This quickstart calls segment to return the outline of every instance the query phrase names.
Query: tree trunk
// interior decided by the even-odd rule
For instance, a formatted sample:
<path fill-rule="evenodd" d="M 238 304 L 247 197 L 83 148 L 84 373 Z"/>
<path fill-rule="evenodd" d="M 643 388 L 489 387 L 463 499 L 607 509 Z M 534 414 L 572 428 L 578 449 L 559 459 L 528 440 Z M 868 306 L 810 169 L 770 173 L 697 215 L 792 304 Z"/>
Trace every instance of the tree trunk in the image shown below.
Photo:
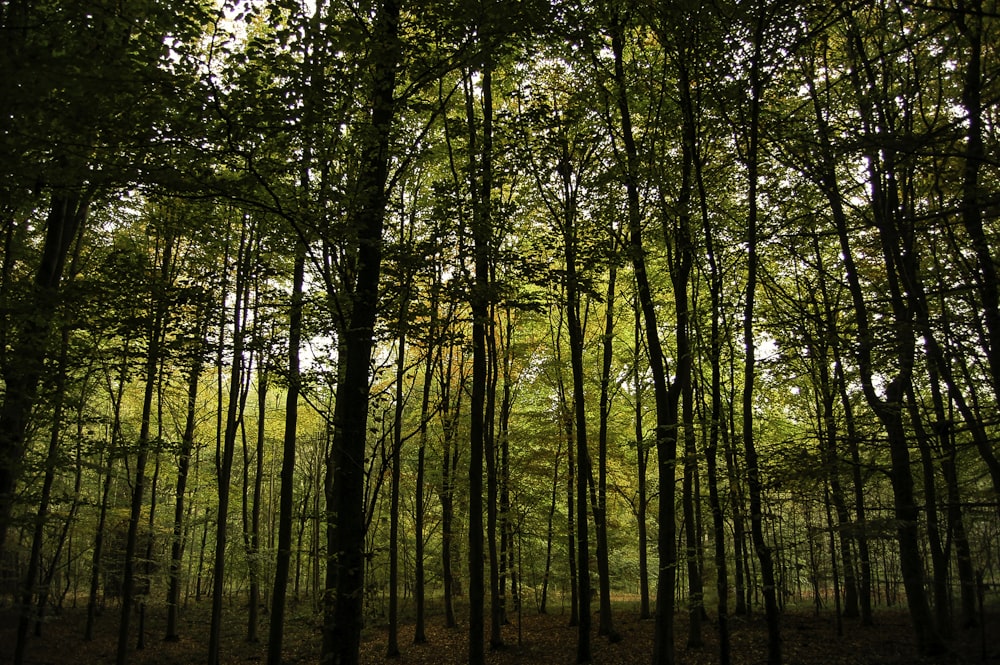
<path fill-rule="evenodd" d="M 153 300 L 150 304 L 147 352 L 144 377 L 145 385 L 142 405 L 140 429 L 137 442 L 137 456 L 132 491 L 124 564 L 121 610 L 116 659 L 117 665 L 124 665 L 128 658 L 128 638 L 136 585 L 136 554 L 138 542 L 140 520 L 145 491 L 145 469 L 149 452 L 153 399 L 157 385 L 157 378 L 161 363 L 161 352 L 167 325 L 167 303 Z M 172 261 L 173 238 L 168 236 L 165 241 L 161 264 L 160 278 L 165 286 L 169 278 Z"/>
<path fill-rule="evenodd" d="M 430 409 L 430 397 L 433 384 L 434 356 L 438 349 L 438 298 L 440 283 L 435 283 L 432 287 L 430 310 L 430 320 L 428 326 L 426 356 L 424 360 L 420 415 L 415 496 L 415 561 L 414 584 L 415 622 L 413 644 L 422 644 L 427 642 L 425 623 L 425 550 L 424 546 L 425 494 L 425 461 L 428 438 L 428 426 L 431 414 Z"/>
<path fill-rule="evenodd" d="M 320 661 L 325 665 L 355 665 L 359 662 L 363 611 L 365 521 L 364 516 L 364 468 L 368 427 L 370 366 L 379 298 L 382 254 L 382 236 L 387 204 L 386 186 L 389 167 L 389 145 L 395 117 L 395 83 L 401 57 L 399 34 L 400 1 L 385 0 L 378 5 L 370 53 L 373 81 L 369 128 L 362 149 L 357 188 L 359 195 L 351 216 L 357 236 L 355 275 L 353 284 L 348 285 L 349 319 L 341 333 L 346 354 L 339 360 L 343 365 L 343 379 L 338 386 L 327 488 L 327 512 L 333 519 L 328 529 L 327 600 L 324 604 L 323 638 Z"/>
<path fill-rule="evenodd" d="M 982 0 L 963 0 L 953 15 L 962 36 L 967 42 L 962 98 L 962 105 L 966 112 L 967 122 L 962 189 L 961 218 L 964 227 L 970 238 L 979 274 L 975 280 L 979 295 L 979 302 L 987 328 L 989 344 L 987 353 L 995 398 L 1000 399 L 1000 277 L 997 273 L 997 263 L 991 242 L 984 227 L 984 211 L 988 208 L 987 193 L 981 182 L 982 167 L 988 162 L 984 138 L 986 125 L 984 119 L 983 89 L 985 84 L 983 70 L 983 42 L 985 17 Z"/>
<path fill-rule="evenodd" d="M 255 440 L 254 473 L 248 546 L 249 600 L 249 608 L 247 626 L 247 641 L 253 643 L 259 642 L 258 632 L 259 614 L 262 603 L 260 542 L 262 490 L 263 490 L 266 408 L 269 384 L 269 373 L 265 366 L 266 361 L 263 350 L 259 355 L 257 376 L 258 380 L 257 429 Z"/>
<path fill-rule="evenodd" d="M 490 257 L 492 250 L 492 126 L 493 116 L 492 93 L 492 67 L 489 50 L 490 27 L 482 16 L 479 27 L 484 51 L 479 87 L 482 95 L 482 146 L 478 145 L 471 72 L 466 72 L 463 78 L 469 150 L 469 184 L 472 203 L 472 225 L 474 274 L 469 298 L 472 320 L 472 377 L 470 410 L 469 517 L 469 665 L 482 665 L 485 659 L 484 624 L 486 582 L 482 568 L 485 559 L 483 513 L 485 507 L 491 536 L 495 530 L 495 478 L 493 474 L 495 462 L 492 458 L 490 385 L 491 287 Z M 498 594 L 495 575 L 496 558 L 495 541 L 489 536 L 489 556 L 492 606 L 490 641 L 495 648 L 501 642 L 496 617 Z M 487 506 L 483 505 L 483 482 L 484 460 L 487 467 Z"/>
<path fill-rule="evenodd" d="M 613 360 L 613 350 L 617 272 L 617 256 L 613 256 L 609 271 L 605 303 L 605 323 L 602 344 L 602 359 L 598 443 L 598 472 L 597 493 L 593 508 L 595 521 L 597 565 L 598 569 L 600 610 L 598 634 L 606 636 L 613 642 L 620 641 L 621 637 L 615 629 L 612 615 L 610 569 L 608 548 L 607 503 L 608 432 L 610 413 L 610 389 Z M 617 242 L 612 238 L 613 251 L 617 249 Z"/>
<path fill-rule="evenodd" d="M 920 457 L 921 469 L 923 473 L 923 509 L 926 527 L 926 544 L 931 556 L 931 584 L 935 625 L 943 639 L 949 638 L 952 633 L 951 605 L 949 577 L 949 558 L 945 549 L 939 504 L 934 460 L 941 455 L 941 446 L 934 446 L 924 425 L 912 385 L 907 388 L 910 424 L 913 429 Z M 939 387 L 934 383 L 938 378 L 933 370 L 930 377 L 935 413 L 939 419 L 943 416 L 944 409 Z"/>
<path fill-rule="evenodd" d="M 402 431 L 404 404 L 405 357 L 407 340 L 406 335 L 408 310 L 409 284 L 403 287 L 398 322 L 399 330 L 397 338 L 393 430 L 391 461 L 389 564 L 389 597 L 387 658 L 398 658 L 400 654 L 398 642 L 399 526 L 400 460 L 403 440 Z"/>
<path fill-rule="evenodd" d="M 454 607 L 456 572 L 454 568 L 453 551 L 455 547 L 455 516 L 454 512 L 455 482 L 459 458 L 459 448 L 457 444 L 458 424 L 461 413 L 461 405 L 465 382 L 464 373 L 460 371 L 459 385 L 453 390 L 456 396 L 454 410 L 451 405 L 452 386 L 451 381 L 456 345 L 451 343 L 448 350 L 448 360 L 440 359 L 439 375 L 443 446 L 441 464 L 442 478 L 440 496 L 442 518 L 441 555 L 446 628 L 457 628 L 457 621 Z"/>
<path fill-rule="evenodd" d="M 64 325 L 61 331 L 60 349 L 53 387 L 52 423 L 45 461 L 45 469 L 40 500 L 34 519 L 33 532 L 26 579 L 23 584 L 13 661 L 15 665 L 23 665 L 28 639 L 29 626 L 35 617 L 39 631 L 41 614 L 44 610 L 44 595 L 41 582 L 42 552 L 45 524 L 49 516 L 49 507 L 56 469 L 58 452 L 63 426 L 63 414 L 66 397 L 67 366 L 69 341 L 69 327 Z M 38 613 L 33 617 L 30 609 L 36 592 L 39 600 Z"/>
<path fill-rule="evenodd" d="M 3 377 L 5 389 L 0 410 L 0 553 L 5 551 L 6 538 L 16 497 L 15 488 L 22 471 L 26 435 L 30 414 L 37 397 L 38 386 L 48 351 L 50 334 L 58 305 L 63 270 L 73 241 L 81 231 L 87 216 L 91 193 L 84 191 L 54 191 L 52 195 L 40 261 L 32 286 L 31 307 L 5 364 Z"/>
<path fill-rule="evenodd" d="M 172 536 L 167 599 L 167 620 L 165 641 L 177 642 L 180 638 L 177 627 L 180 596 L 181 568 L 184 550 L 184 528 L 185 504 L 191 454 L 193 449 L 197 414 L 196 410 L 200 375 L 203 369 L 208 318 L 199 310 L 198 317 L 204 319 L 204 323 L 199 322 L 195 346 L 191 350 L 192 358 L 188 384 L 185 425 L 177 458 L 178 467 L 175 494 L 175 505 Z"/>
<path fill-rule="evenodd" d="M 676 553 L 674 509 L 677 432 L 677 409 L 682 380 L 668 387 L 665 361 L 660 341 L 656 310 L 647 274 L 643 244 L 638 182 L 639 176 L 639 155 L 633 132 L 623 60 L 625 27 L 617 15 L 612 17 L 611 29 L 615 94 L 621 121 L 622 136 L 626 157 L 625 185 L 628 203 L 629 253 L 636 279 L 639 304 L 641 308 L 653 382 L 656 408 L 656 442 L 660 488 L 658 553 L 659 557 L 659 571 L 656 596 L 657 600 L 653 660 L 655 665 L 671 665 L 674 661 L 674 635 L 673 618 L 675 603 Z M 685 375 L 683 364 L 691 362 L 682 350 L 679 355 L 678 378 Z M 678 307 L 686 306 L 686 298 L 677 298 Z M 678 333 L 684 324 L 678 321 Z"/>
<path fill-rule="evenodd" d="M 542 583 L 541 597 L 538 610 L 540 614 L 547 614 L 548 591 L 551 579 L 552 553 L 554 541 L 554 524 L 557 506 L 559 483 L 559 467 L 562 450 L 562 438 L 558 437 L 553 469 L 551 497 L 548 513 L 546 535 L 546 553 Z"/>
<path fill-rule="evenodd" d="M 157 502 L 157 490 L 161 466 L 160 450 L 156 450 L 154 458 L 154 469 L 150 484 L 150 492 L 149 513 L 147 519 L 147 531 L 149 535 L 146 539 L 146 545 L 142 563 L 142 593 L 139 602 L 139 619 L 137 629 L 136 649 L 141 650 L 145 649 L 146 619 L 146 611 L 152 585 L 152 565 L 155 530 L 154 530 Z M 158 429 L 156 441 L 160 443 L 163 439 L 162 426 L 163 422 L 162 413 L 162 384 L 164 369 L 162 359 L 160 364 L 157 391 L 157 424 Z"/>
<path fill-rule="evenodd" d="M 748 134 L 747 177 L 749 185 L 746 242 L 748 248 L 746 293 L 743 317 L 744 371 L 742 406 L 743 413 L 742 430 L 747 466 L 747 483 L 750 501 L 751 535 L 760 565 L 768 635 L 768 665 L 780 665 L 782 658 L 780 627 L 780 610 L 777 597 L 773 553 L 765 538 L 763 523 L 762 484 L 755 441 L 754 416 L 755 352 L 754 322 L 758 264 L 758 209 L 760 108 L 763 88 L 762 69 L 763 38 L 766 20 L 762 6 L 758 6 L 754 29 L 753 56 L 750 65 L 750 82 L 751 92 Z"/>
<path fill-rule="evenodd" d="M 683 361 L 684 356 L 690 357 L 692 352 L 689 347 L 687 326 L 689 318 L 688 283 L 693 261 L 693 245 L 690 233 L 691 201 L 694 186 L 696 142 L 696 120 L 686 59 L 681 57 L 679 61 L 679 89 L 682 102 L 683 129 L 680 188 L 677 199 L 678 217 L 674 231 L 676 252 L 671 268 L 677 314 L 677 352 L 680 359 L 677 380 L 681 385 L 684 462 L 682 494 L 682 506 L 685 528 L 685 553 L 689 595 L 687 648 L 700 648 L 705 644 L 702 637 L 703 597 L 703 584 L 700 566 L 701 548 L 698 538 L 699 527 L 696 510 L 695 484 L 698 471 L 695 441 L 693 384 L 689 376 L 680 376 L 681 369 L 690 372 L 691 360 Z M 662 214 L 666 218 L 670 211 L 663 209 Z"/>
<path fill-rule="evenodd" d="M 954 540 L 960 588 L 961 622 L 963 627 L 968 628 L 977 625 L 977 586 L 972 561 L 972 552 L 962 513 L 962 498 L 959 490 L 957 468 L 957 453 L 953 433 L 947 432 L 948 445 L 941 466 L 947 489 L 947 513 L 950 531 Z"/>
<path fill-rule="evenodd" d="M 569 340 L 572 387 L 572 404 L 575 434 L 575 452 L 572 447 L 570 454 L 576 457 L 575 505 L 576 511 L 576 549 L 577 565 L 576 576 L 579 611 L 578 616 L 577 663 L 589 663 L 591 659 L 590 632 L 591 624 L 590 595 L 588 495 L 588 480 L 591 476 L 590 460 L 587 439 L 587 417 L 585 399 L 583 361 L 584 338 L 580 312 L 580 297 L 577 283 L 575 209 L 569 194 L 570 186 L 567 182 L 563 187 L 567 192 L 567 208 L 563 222 L 565 268 L 566 272 L 565 284 L 567 324 Z M 564 154 L 564 180 L 568 181 L 570 172 L 568 156 Z"/>
<path fill-rule="evenodd" d="M 648 555 L 647 516 L 648 508 L 647 475 L 649 451 L 650 447 L 646 441 L 643 422 L 643 395 L 642 374 L 640 370 L 642 333 L 642 314 L 637 292 L 634 303 L 633 378 L 635 398 L 634 411 L 634 421 L 637 462 L 637 521 L 640 605 L 640 620 L 646 620 L 651 617 L 648 566 Z"/>
<path fill-rule="evenodd" d="M 873 588 L 871 568 L 871 559 L 867 531 L 865 494 L 860 454 L 852 404 L 848 395 L 842 369 L 842 361 L 840 356 L 839 345 L 835 343 L 833 348 L 836 371 L 835 377 L 838 393 L 844 412 L 848 448 L 851 458 L 851 481 L 855 506 L 854 519 L 853 538 L 857 545 L 858 559 L 858 591 L 861 621 L 862 626 L 871 626 L 875 624 L 872 609 L 872 594 Z"/>
<path fill-rule="evenodd" d="M 500 543 L 499 562 L 499 589 L 500 610 L 497 614 L 501 624 L 509 623 L 508 611 L 509 605 L 506 591 L 508 575 L 510 580 L 510 602 L 517 603 L 517 588 L 516 571 L 513 562 L 513 521 L 511 517 L 510 486 L 510 451 L 509 441 L 510 419 L 514 401 L 513 387 L 514 380 L 511 355 L 513 348 L 514 321 L 511 315 L 512 307 L 509 303 L 503 307 L 503 326 L 499 328 L 497 355 L 501 363 L 499 370 L 501 382 L 499 411 L 497 421 L 497 439 L 499 443 L 497 477 L 499 508 L 498 521 Z"/>
<path fill-rule="evenodd" d="M 218 500 L 215 536 L 215 549 L 212 573 L 212 602 L 208 651 L 208 665 L 219 665 L 220 659 L 222 623 L 222 608 L 225 585 L 226 555 L 233 460 L 237 434 L 242 421 L 241 405 L 243 393 L 244 374 L 245 327 L 248 291 L 248 272 L 251 261 L 254 230 L 241 226 L 237 256 L 235 286 L 233 296 L 232 329 L 233 341 L 232 358 L 230 363 L 229 386 L 222 447 L 216 449 L 216 471 Z"/>
<path fill-rule="evenodd" d="M 728 595 L 729 591 L 728 564 L 726 556 L 726 528 L 724 508 L 719 491 L 719 473 L 717 461 L 719 446 L 720 430 L 723 425 L 721 366 L 722 362 L 722 338 L 721 327 L 724 317 L 721 301 L 723 281 L 716 254 L 715 243 L 708 207 L 708 199 L 703 177 L 702 159 L 699 145 L 695 137 L 692 154 L 699 204 L 705 255 L 709 270 L 710 318 L 709 358 L 710 374 L 709 393 L 710 397 L 709 422 L 705 451 L 706 469 L 709 493 L 709 504 L 712 516 L 712 531 L 716 571 L 717 615 L 717 627 L 719 638 L 719 665 L 731 665 L 731 643 L 729 625 Z"/>
<path fill-rule="evenodd" d="M 562 335 L 565 298 L 557 305 L 558 317 L 554 326 L 550 323 L 555 364 L 556 388 L 558 403 L 558 422 L 560 430 L 560 436 L 565 438 L 567 453 L 567 476 L 564 494 L 567 519 L 566 540 L 568 559 L 570 598 L 570 606 L 569 627 L 579 626 L 579 586 L 577 580 L 577 570 L 578 559 L 576 553 L 577 542 L 575 493 L 577 469 L 575 424 L 574 413 L 570 397 L 567 393 L 563 376 Z M 563 446 L 560 439 L 559 450 Z"/>

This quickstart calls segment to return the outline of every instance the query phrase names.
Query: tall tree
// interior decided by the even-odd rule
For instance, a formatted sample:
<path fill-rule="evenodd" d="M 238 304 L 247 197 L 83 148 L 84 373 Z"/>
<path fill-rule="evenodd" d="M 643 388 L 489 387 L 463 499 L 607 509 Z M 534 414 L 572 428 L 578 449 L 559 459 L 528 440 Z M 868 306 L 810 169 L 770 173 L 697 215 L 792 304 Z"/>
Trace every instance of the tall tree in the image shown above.
<path fill-rule="evenodd" d="M 4 547 L 15 499 L 15 486 L 22 472 L 30 414 L 35 403 L 59 300 L 63 273 L 71 245 L 85 225 L 91 205 L 101 194 L 135 184 L 139 170 L 150 163 L 160 137 L 153 125 L 164 123 L 176 105 L 167 100 L 185 85 L 191 72 L 188 47 L 200 36 L 205 5 L 199 0 L 171 3 L 157 1 L 128 5 L 102 1 L 85 4 L 7 3 L 0 12 L 0 28 L 6 37 L 0 53 L 0 69 L 5 73 L 0 94 L 0 111 L 9 124 L 0 145 L 0 163 L 5 183 L 0 193 L 4 214 L 27 215 L 44 209 L 44 237 L 24 311 L 18 312 L 16 335 L 10 326 L 5 327 L 11 350 L 1 368 L 6 389 L 0 407 L 0 551 Z M 174 39 L 176 60 L 162 46 L 167 33 Z"/>
<path fill-rule="evenodd" d="M 251 271 L 257 259 L 259 229 L 251 215 L 238 217 L 239 227 L 236 240 L 235 273 L 230 323 L 233 339 L 229 369 L 227 401 L 220 442 L 217 437 L 215 466 L 218 498 L 215 532 L 215 549 L 213 566 L 212 603 L 208 652 L 208 665 L 218 665 L 221 658 L 221 643 L 226 562 L 231 484 L 236 438 L 242 423 L 245 392 L 243 386 L 250 373 L 245 356 Z"/>
<path fill-rule="evenodd" d="M 470 74 L 465 75 L 466 113 L 469 126 L 470 185 L 472 204 L 473 274 L 469 297 L 472 320 L 472 362 L 470 418 L 469 509 L 469 659 L 471 665 L 481 665 L 484 661 L 484 611 L 485 581 L 483 571 L 484 552 L 483 503 L 483 487 L 482 482 L 488 433 L 488 356 L 487 339 L 490 327 L 490 281 L 492 166 L 492 128 L 493 112 L 492 89 L 492 63 L 488 58 L 482 65 L 481 83 L 483 116 L 482 121 L 482 145 L 477 140 L 476 118 Z"/>
<path fill-rule="evenodd" d="M 154 265 L 159 271 L 159 282 L 151 284 L 148 293 L 144 294 L 148 299 L 145 327 L 147 337 L 143 379 L 144 383 L 140 429 L 136 443 L 136 457 L 125 549 L 121 611 L 116 662 L 121 665 L 127 662 L 129 630 L 136 587 L 137 548 L 139 544 L 140 521 L 146 490 L 145 478 L 147 461 L 152 445 L 151 429 L 153 418 L 153 400 L 158 379 L 167 330 L 169 313 L 166 292 L 172 273 L 176 238 L 173 229 L 167 228 L 162 237 L 162 247 L 157 246 L 155 259 L 159 259 L 159 265 Z"/>
<path fill-rule="evenodd" d="M 204 366 L 208 328 L 211 319 L 207 314 L 208 307 L 204 304 L 199 307 L 190 342 L 192 346 L 185 414 L 185 422 L 178 453 L 178 466 L 175 493 L 175 504 L 169 570 L 169 584 L 167 596 L 167 619 L 165 640 L 177 642 L 180 638 L 178 631 L 178 617 L 181 601 L 181 590 L 184 547 L 184 522 L 186 514 L 186 498 L 192 456 L 195 445 L 195 430 L 198 416 L 197 407 L 200 379 Z"/>
<path fill-rule="evenodd" d="M 323 640 L 320 661 L 325 664 L 348 665 L 359 663 L 363 608 L 364 561 L 364 464 L 368 427 L 370 365 L 378 306 L 382 255 L 382 236 L 387 204 L 387 185 L 390 157 L 389 145 L 396 112 L 396 79 L 402 56 L 399 27 L 401 4 L 398 0 L 383 0 L 376 8 L 369 59 L 372 76 L 367 118 L 360 149 L 355 199 L 349 209 L 354 241 L 349 279 L 345 281 L 347 317 L 342 331 L 342 379 L 338 386 L 326 490 L 327 511 L 332 520 L 328 530 L 327 600 L 324 604 Z"/>
<path fill-rule="evenodd" d="M 747 275 L 742 327 L 744 354 L 744 369 L 742 393 L 742 436 L 746 458 L 747 480 L 750 502 L 751 536 L 760 565 L 768 633 L 768 665 L 780 665 L 782 658 L 779 611 L 773 552 L 765 537 L 763 521 L 762 488 L 763 483 L 755 437 L 754 394 L 756 373 L 755 302 L 759 264 L 759 251 L 761 236 L 759 229 L 760 145 L 761 111 L 765 81 L 764 63 L 765 31 L 768 27 L 768 8 L 765 2 L 759 1 L 748 16 L 751 33 L 751 52 L 748 75 L 750 90 L 749 110 L 746 127 L 746 150 L 745 157 L 748 187 L 745 242 L 747 247 Z"/>
<path fill-rule="evenodd" d="M 285 417 L 280 475 L 277 546 L 274 585 L 272 589 L 271 615 L 268 643 L 268 665 L 281 665 L 287 589 L 291 556 L 293 516 L 295 462 L 297 445 L 298 406 L 301 384 L 300 349 L 302 343 L 304 290 L 306 251 L 305 243 L 300 240 L 296 244 L 292 289 L 289 306 L 289 329 L 287 368 L 287 384 L 285 400 Z"/>
<path fill-rule="evenodd" d="M 639 151 L 635 139 L 624 60 L 627 19 L 613 7 L 609 7 L 608 26 L 614 63 L 613 98 L 617 108 L 621 139 L 626 159 L 623 174 L 627 198 L 628 236 L 627 252 L 633 268 L 651 370 L 656 414 L 656 446 L 660 495 L 659 502 L 658 569 L 653 662 L 659 665 L 671 665 L 675 659 L 673 617 L 675 602 L 674 581 L 676 577 L 676 525 L 674 517 L 676 447 L 678 432 L 678 407 L 681 391 L 690 366 L 690 356 L 686 348 L 682 348 L 687 322 L 680 315 L 677 322 L 678 354 L 677 380 L 669 383 L 663 348 L 661 344 L 657 313 L 648 272 L 643 232 L 639 185 L 641 175 Z M 678 308 L 686 307 L 686 295 L 675 294 Z"/>

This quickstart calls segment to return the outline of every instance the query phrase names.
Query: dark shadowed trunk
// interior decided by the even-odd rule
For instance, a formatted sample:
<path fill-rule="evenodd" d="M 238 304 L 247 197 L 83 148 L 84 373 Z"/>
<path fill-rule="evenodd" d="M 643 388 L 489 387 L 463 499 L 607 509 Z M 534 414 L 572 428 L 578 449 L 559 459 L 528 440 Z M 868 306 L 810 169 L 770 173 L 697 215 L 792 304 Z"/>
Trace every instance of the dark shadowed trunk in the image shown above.
<path fill-rule="evenodd" d="M 369 126 L 364 134 L 367 138 L 362 147 L 357 188 L 358 196 L 350 220 L 357 235 L 356 256 L 353 279 L 347 294 L 349 309 L 345 328 L 341 332 L 345 354 L 340 356 L 343 380 L 338 384 L 327 486 L 327 513 L 332 521 L 327 531 L 328 547 L 327 581 L 320 662 L 326 665 L 355 665 L 359 662 L 364 610 L 363 606 L 365 521 L 364 512 L 365 459 L 368 426 L 370 366 L 378 307 L 382 256 L 382 237 L 387 201 L 386 185 L 389 167 L 389 144 L 395 116 L 395 83 L 401 55 L 399 36 L 400 1 L 385 0 L 378 5 L 370 53 L 373 81 Z"/>
<path fill-rule="evenodd" d="M 267 665 L 281 665 L 286 598 L 291 556 L 295 463 L 297 440 L 298 402 L 301 384 L 300 363 L 300 349 L 302 337 L 304 271 L 306 247 L 301 239 L 296 244 L 292 291 L 289 310 L 289 320 L 287 370 L 287 386 L 285 400 L 285 417 L 279 495 L 278 532 L 274 583 L 272 593 L 270 624 L 267 652 Z"/>
<path fill-rule="evenodd" d="M 22 471 L 25 441 L 30 415 L 37 397 L 39 383 L 48 351 L 50 334 L 58 305 L 62 275 L 73 241 L 81 231 L 87 216 L 91 193 L 77 190 L 52 192 L 39 265 L 34 277 L 28 311 L 3 368 L 5 389 L 0 410 L 0 553 L 4 552 L 6 539 L 15 500 L 15 488 Z"/>

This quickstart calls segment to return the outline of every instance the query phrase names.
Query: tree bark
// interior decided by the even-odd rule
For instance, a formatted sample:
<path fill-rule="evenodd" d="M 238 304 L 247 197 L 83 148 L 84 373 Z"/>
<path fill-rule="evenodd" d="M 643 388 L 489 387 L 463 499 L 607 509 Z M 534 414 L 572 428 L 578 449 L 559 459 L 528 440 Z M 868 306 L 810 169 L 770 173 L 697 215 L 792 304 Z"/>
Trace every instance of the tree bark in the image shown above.
<path fill-rule="evenodd" d="M 219 665 L 221 652 L 222 608 L 224 598 L 227 542 L 232 470 L 236 439 L 242 420 L 243 385 L 246 372 L 244 355 L 245 347 L 245 330 L 248 290 L 249 268 L 251 261 L 254 229 L 241 225 L 237 255 L 235 285 L 233 296 L 232 326 L 233 346 L 229 370 L 229 382 L 228 397 L 221 448 L 217 447 L 215 464 L 217 483 L 218 502 L 216 514 L 214 560 L 212 570 L 212 602 L 208 651 L 208 665 Z M 250 223 L 246 218 L 241 223 Z"/>
<path fill-rule="evenodd" d="M 648 566 L 647 527 L 648 501 L 647 482 L 648 460 L 650 447 L 645 440 L 643 409 L 643 383 L 640 369 L 642 333 L 642 315 L 637 292 L 634 303 L 633 380 L 635 399 L 634 429 L 637 458 L 637 524 L 639 569 L 640 619 L 645 621 L 651 617 Z"/>
<path fill-rule="evenodd" d="M 166 302 L 153 300 L 150 293 L 150 305 L 147 350 L 144 373 L 144 389 L 140 429 L 136 443 L 137 453 L 132 489 L 125 555 L 121 609 L 116 658 L 117 665 L 125 665 L 128 658 L 128 639 L 136 582 L 136 554 L 138 543 L 139 527 L 145 492 L 145 474 L 150 445 L 150 430 L 152 418 L 152 406 L 159 371 L 168 315 Z M 161 264 L 160 276 L 163 284 L 167 283 L 172 262 L 173 238 L 168 236 L 165 241 Z"/>
<path fill-rule="evenodd" d="M 611 22 L 612 51 L 614 59 L 614 85 L 626 157 L 625 183 L 628 205 L 629 254 L 635 275 L 639 302 L 641 308 L 653 382 L 656 411 L 656 447 L 660 487 L 658 553 L 659 557 L 659 573 L 657 582 L 653 661 L 657 665 L 672 665 L 675 657 L 673 616 L 675 604 L 676 552 L 674 509 L 676 450 L 677 446 L 678 406 L 682 380 L 669 386 L 660 338 L 656 310 L 647 272 L 643 245 L 638 184 L 639 180 L 639 155 L 634 136 L 623 61 L 625 27 L 616 14 Z M 691 361 L 680 349 L 677 377 L 685 376 L 683 364 Z M 677 301 L 686 304 L 686 296 L 682 301 L 678 296 Z M 678 321 L 678 333 L 682 324 Z"/>
<path fill-rule="evenodd" d="M 768 636 L 768 665 L 780 665 L 782 658 L 779 607 L 772 549 L 764 536 L 762 494 L 762 482 L 755 439 L 754 422 L 755 345 L 754 332 L 755 300 L 759 259 L 758 206 L 760 110 L 763 87 L 762 69 L 763 39 L 766 20 L 763 3 L 758 3 L 754 26 L 753 55 L 750 65 L 750 85 L 751 89 L 747 163 L 748 195 L 748 209 L 746 226 L 747 262 L 747 281 L 743 319 L 744 368 L 742 402 L 742 432 L 747 466 L 746 471 L 750 505 L 751 535 L 760 566 Z"/>
<path fill-rule="evenodd" d="M 200 375 L 203 370 L 208 318 L 199 309 L 197 316 L 204 319 L 204 323 L 199 321 L 195 346 L 191 351 L 192 357 L 188 382 L 185 424 L 181 439 L 181 443 L 177 461 L 178 467 L 175 491 L 175 505 L 171 545 L 171 551 L 167 600 L 167 619 L 165 641 L 175 642 L 180 639 L 177 627 L 180 598 L 181 568 L 184 551 L 184 524 L 186 496 L 191 456 L 193 449 L 197 414 L 196 410 Z"/>
<path fill-rule="evenodd" d="M 283 634 L 291 556 L 295 463 L 297 444 L 298 403 L 301 386 L 300 359 L 300 349 L 302 340 L 303 296 L 306 250 L 305 244 L 300 238 L 296 243 L 292 288 L 289 311 L 287 374 L 287 386 L 285 400 L 285 418 L 280 476 L 278 529 L 274 584 L 272 588 L 272 597 L 267 656 L 267 665 L 282 665 Z"/>
<path fill-rule="evenodd" d="M 38 394 L 38 387 L 48 352 L 50 335 L 58 306 L 61 281 L 69 251 L 75 238 L 81 232 L 88 213 L 91 192 L 82 190 L 52 191 L 41 255 L 32 286 L 31 307 L 3 367 L 5 390 L 0 410 L 0 553 L 4 552 L 7 533 L 14 508 L 16 484 L 21 474 L 29 419 Z"/>
<path fill-rule="evenodd" d="M 401 3 L 397 0 L 383 0 L 377 8 L 370 53 L 374 85 L 371 100 L 369 125 L 359 161 L 358 199 L 350 216 L 357 236 L 355 276 L 348 286 L 349 310 L 346 329 L 341 331 L 346 355 L 341 356 L 343 379 L 338 386 L 327 485 L 327 513 L 332 520 L 328 530 L 327 598 L 324 604 L 323 636 L 320 660 L 323 665 L 355 665 L 359 662 L 363 609 L 365 519 L 364 514 L 364 468 L 368 427 L 370 366 L 379 298 L 382 255 L 382 234 L 386 212 L 390 138 L 395 116 L 395 84 L 401 56 L 401 45 L 398 38 Z"/>
<path fill-rule="evenodd" d="M 608 431 L 611 406 L 610 389 L 614 347 L 613 348 L 617 278 L 617 241 L 612 230 L 612 253 L 608 276 L 607 294 L 604 302 L 605 312 L 604 332 L 602 342 L 602 357 L 599 406 L 598 457 L 598 476 L 596 497 L 593 498 L 599 590 L 599 605 L 600 609 L 598 635 L 607 636 L 613 643 L 622 639 L 614 627 L 611 599 L 610 565 L 608 548 L 607 505 Z"/>

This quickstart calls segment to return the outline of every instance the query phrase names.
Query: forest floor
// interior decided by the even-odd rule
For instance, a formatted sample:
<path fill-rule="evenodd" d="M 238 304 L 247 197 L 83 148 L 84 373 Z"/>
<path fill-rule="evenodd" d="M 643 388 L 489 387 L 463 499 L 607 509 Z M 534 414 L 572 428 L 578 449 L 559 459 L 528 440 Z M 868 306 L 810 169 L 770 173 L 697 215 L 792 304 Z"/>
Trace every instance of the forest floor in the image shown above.
<path fill-rule="evenodd" d="M 852 619 L 843 621 L 843 635 L 838 636 L 832 612 L 816 616 L 811 609 L 792 609 L 782 615 L 783 661 L 789 665 L 871 665 L 1000 663 L 1000 612 L 989 615 L 985 632 L 979 628 L 956 632 L 947 655 L 934 659 L 916 658 L 909 620 L 901 610 L 881 610 L 874 627 L 864 627 Z M 83 609 L 68 609 L 44 623 L 41 637 L 31 637 L 26 663 L 30 665 L 94 665 L 115 662 L 118 614 L 110 608 L 99 618 L 95 640 L 86 643 L 82 638 L 86 615 Z M 505 648 L 486 653 L 489 665 L 572 665 L 576 660 L 577 629 L 568 626 L 568 616 L 558 610 L 546 616 L 526 611 L 519 629 L 516 615 L 504 629 Z M 413 645 L 413 622 L 401 622 L 398 640 L 402 654 L 398 659 L 386 659 L 387 630 L 383 624 L 367 629 L 362 649 L 363 665 L 458 665 L 467 662 L 467 629 L 444 629 L 442 615 L 435 613 L 427 618 L 427 644 Z M 145 649 L 130 652 L 129 665 L 183 665 L 205 663 L 208 636 L 210 603 L 192 604 L 182 615 L 180 642 L 164 642 L 164 608 L 149 607 Z M 615 644 L 595 635 L 592 641 L 592 662 L 596 665 L 630 665 L 651 662 L 653 621 L 640 621 L 634 603 L 618 607 L 614 620 L 622 639 Z M 285 626 L 285 665 L 317 663 L 320 639 L 319 618 L 311 613 L 307 604 L 291 611 Z M 267 617 L 263 617 L 259 643 L 247 643 L 244 612 L 227 608 L 221 649 L 223 665 L 266 662 Z M 766 663 L 766 632 L 762 616 L 731 618 L 732 665 L 760 665 Z M 677 664 L 682 665 L 710 665 L 718 662 L 717 626 L 713 621 L 704 624 L 705 646 L 686 649 L 687 619 L 679 614 L 676 624 Z M 12 663 L 17 618 L 10 608 L 0 609 L 0 664 Z M 134 619 L 131 642 L 134 646 L 138 620 Z"/>

